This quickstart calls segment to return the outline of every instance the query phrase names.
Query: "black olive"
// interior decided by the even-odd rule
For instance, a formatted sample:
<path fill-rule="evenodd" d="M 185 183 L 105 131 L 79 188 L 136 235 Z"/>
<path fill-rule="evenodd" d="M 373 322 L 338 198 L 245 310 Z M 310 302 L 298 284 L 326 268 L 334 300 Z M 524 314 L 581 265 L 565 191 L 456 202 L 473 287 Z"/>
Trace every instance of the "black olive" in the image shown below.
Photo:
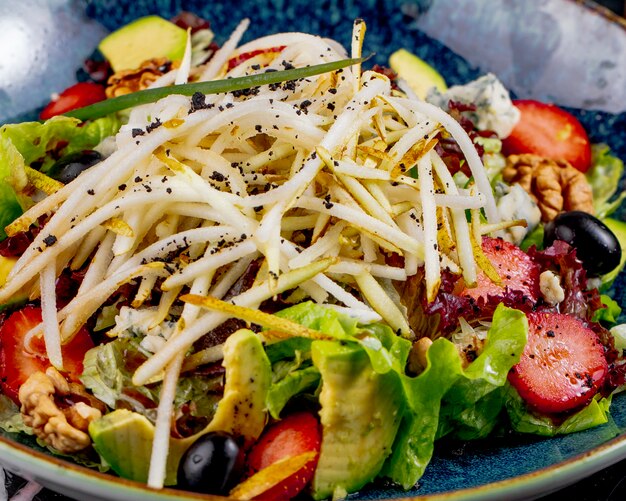
<path fill-rule="evenodd" d="M 93 150 L 85 150 L 69 154 L 59 159 L 50 169 L 47 174 L 51 177 L 66 184 L 74 180 L 82 172 L 97 163 L 102 159 L 102 155 L 98 152 Z"/>
<path fill-rule="evenodd" d="M 226 494 L 238 479 L 243 461 L 243 452 L 234 437 L 226 433 L 220 432 L 209 432 L 196 440 L 185 453 L 181 459 L 178 470 L 178 487 L 185 490 L 212 494 Z"/>
<path fill-rule="evenodd" d="M 606 274 L 618 266 L 621 258 L 621 247 L 617 238 L 605 224 L 591 214 L 580 211 L 562 212 L 552 221 L 545 225 L 544 240 L 545 248 L 551 245 L 557 240 L 562 240 L 573 246 L 576 250 L 576 255 L 583 265 L 589 276 L 594 277 Z"/>

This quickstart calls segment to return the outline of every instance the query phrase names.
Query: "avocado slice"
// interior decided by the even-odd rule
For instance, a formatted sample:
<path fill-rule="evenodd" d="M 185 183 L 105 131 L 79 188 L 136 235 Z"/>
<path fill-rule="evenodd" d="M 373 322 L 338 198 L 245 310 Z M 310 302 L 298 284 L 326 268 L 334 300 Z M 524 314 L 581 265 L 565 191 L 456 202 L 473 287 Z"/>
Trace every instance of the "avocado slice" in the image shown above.
<path fill-rule="evenodd" d="M 219 403 L 213 419 L 202 433 L 212 431 L 221 431 L 237 435 L 243 436 L 247 444 L 251 444 L 259 437 L 265 426 L 267 418 L 266 399 L 271 383 L 271 366 L 258 335 L 248 329 L 242 329 L 229 336 L 224 346 L 224 359 L 223 364 L 226 370 L 226 384 L 223 398 Z"/>
<path fill-rule="evenodd" d="M 392 69 L 398 76 L 406 81 L 409 86 L 421 100 L 425 98 L 430 88 L 435 87 L 442 93 L 448 89 L 445 81 L 441 75 L 431 66 L 423 60 L 405 49 L 399 49 L 390 56 L 389 63 Z"/>
<path fill-rule="evenodd" d="M 312 343 L 313 364 L 319 369 L 322 379 L 322 387 L 319 399 L 321 406 L 320 416 L 323 429 L 321 450 L 312 486 L 314 499 L 322 499 L 335 495 L 340 497 L 348 492 L 355 492 L 375 477 L 380 471 L 386 458 L 389 454 L 401 420 L 405 403 L 401 382 L 394 370 L 384 374 L 375 373 L 365 349 L 355 344 L 342 344 L 331 341 L 316 341 Z"/>
<path fill-rule="evenodd" d="M 241 329 L 230 336 L 225 343 L 223 364 L 226 370 L 224 396 L 220 402 L 214 417 L 204 430 L 184 439 L 171 438 L 167 463 L 165 485 L 176 485 L 178 465 L 183 454 L 199 437 L 211 431 L 222 431 L 243 437 L 247 444 L 255 441 L 263 430 L 267 417 L 265 401 L 271 380 L 271 366 L 258 336 L 250 330 Z M 90 423 L 89 430 L 95 449 L 117 474 L 125 478 L 142 482 L 147 481 L 155 427 L 144 415 L 120 409 L 105 415 L 101 418 Z"/>
<path fill-rule="evenodd" d="M 626 222 L 607 217 L 601 220 L 613 233 L 621 244 L 622 254 L 619 265 L 613 270 L 601 277 L 602 281 L 601 289 L 604 290 L 608 289 L 624 267 L 626 263 Z"/>
<path fill-rule="evenodd" d="M 172 61 L 181 60 L 185 51 L 187 36 L 187 32 L 176 25 L 158 16 L 153 15 L 144 17 L 124 26 L 110 34 L 101 41 L 98 48 L 110 63 L 112 68 L 115 72 L 138 68 L 144 60 L 154 58 L 165 57 Z"/>
<path fill-rule="evenodd" d="M 0 287 L 6 283 L 7 277 L 13 267 L 17 261 L 17 258 L 11 257 L 0 256 Z M 21 290 L 14 295 L 5 303 L 0 305 L 0 313 L 6 309 L 19 306 L 27 301 L 28 297 L 28 293 L 24 290 Z"/>

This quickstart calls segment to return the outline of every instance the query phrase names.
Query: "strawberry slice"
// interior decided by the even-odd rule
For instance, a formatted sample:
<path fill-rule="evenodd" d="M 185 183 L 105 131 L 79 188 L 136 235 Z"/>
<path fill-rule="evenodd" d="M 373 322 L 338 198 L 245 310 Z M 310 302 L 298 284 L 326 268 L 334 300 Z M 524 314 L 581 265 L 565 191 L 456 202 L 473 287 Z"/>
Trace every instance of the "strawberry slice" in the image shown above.
<path fill-rule="evenodd" d="M 23 308 L 11 314 L 0 327 L 0 386 L 4 394 L 20 405 L 18 396 L 19 388 L 32 373 L 39 371 L 44 371 L 51 365 L 46 355 L 45 345 L 42 338 L 35 338 L 31 343 L 34 353 L 27 352 L 24 348 L 24 339 L 27 332 L 42 322 L 41 308 L 33 305 L 28 305 Z M 82 328 L 62 350 L 65 373 L 72 380 L 76 382 L 82 373 L 84 353 L 94 346 L 87 329 Z"/>
<path fill-rule="evenodd" d="M 539 299 L 539 266 L 524 252 L 514 245 L 499 238 L 483 237 L 482 244 L 483 252 L 493 265 L 501 278 L 502 285 L 495 284 L 480 270 L 477 277 L 477 287 L 467 288 L 463 280 L 459 280 L 453 292 L 458 295 L 470 297 L 476 300 L 481 298 L 485 301 L 491 296 L 504 296 L 506 287 L 511 291 L 519 291 L 534 304 Z"/>
<path fill-rule="evenodd" d="M 588 136 L 582 125 L 575 116 L 554 105 L 531 100 L 514 100 L 514 104 L 519 110 L 521 114 L 520 119 L 509 136 L 503 140 L 503 150 L 506 155 L 526 153 L 530 153 L 554 160 L 565 160 L 581 172 L 585 172 L 591 167 L 591 148 Z"/>
<path fill-rule="evenodd" d="M 318 419 L 311 412 L 299 412 L 290 415 L 269 426 L 252 448 L 247 458 L 248 472 L 249 476 L 284 458 L 293 457 L 311 451 L 318 452 L 317 456 L 297 472 L 279 483 L 256 498 L 257 500 L 278 501 L 291 499 L 301 492 L 314 476 L 321 444 L 321 431 Z"/>
<path fill-rule="evenodd" d="M 527 315 L 529 323 L 528 341 L 519 363 L 511 369 L 508 379 L 528 405 L 540 413 L 551 414 L 566 412 L 584 406 L 596 394 L 608 373 L 608 365 L 604 355 L 604 348 L 597 335 L 577 318 L 564 314 L 548 312 L 534 312 Z"/>
<path fill-rule="evenodd" d="M 40 119 L 45 120 L 94 103 L 105 100 L 106 96 L 104 86 L 91 82 L 79 82 L 66 89 L 54 99 L 47 104 L 40 114 Z"/>

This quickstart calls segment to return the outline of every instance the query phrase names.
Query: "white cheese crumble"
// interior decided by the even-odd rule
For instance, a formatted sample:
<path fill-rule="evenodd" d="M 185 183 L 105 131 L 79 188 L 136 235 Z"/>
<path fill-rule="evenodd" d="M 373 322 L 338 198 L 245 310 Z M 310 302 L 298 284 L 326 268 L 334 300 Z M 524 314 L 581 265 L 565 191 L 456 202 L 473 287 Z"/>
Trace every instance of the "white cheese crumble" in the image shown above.
<path fill-rule="evenodd" d="M 529 233 L 539 224 L 541 217 L 541 212 L 537 205 L 531 198 L 529 194 L 518 184 L 509 186 L 503 183 L 498 183 L 496 187 L 496 195 L 502 194 L 497 202 L 497 207 L 502 220 L 515 220 L 524 219 L 528 223 L 526 228 L 519 226 L 512 227 L 502 232 L 502 238 L 514 244 L 519 245 L 528 233 Z"/>
<path fill-rule="evenodd" d="M 155 308 L 145 308 L 140 310 L 124 306 L 120 310 L 119 314 L 115 318 L 115 326 L 111 332 L 122 337 L 127 333 L 134 335 L 142 336 L 140 343 L 141 348 L 151 353 L 156 353 L 165 343 L 171 336 L 175 328 L 175 322 L 168 321 L 164 321 L 155 325 L 154 320 L 159 311 Z"/>
<path fill-rule="evenodd" d="M 464 112 L 480 130 L 492 130 L 501 138 L 507 137 L 519 120 L 520 112 L 513 104 L 507 90 L 494 74 L 490 73 L 464 85 L 450 87 L 443 95 L 435 88 L 431 89 L 427 97 L 427 101 L 447 110 L 449 100 L 476 105 L 477 109 L 471 112 Z"/>
<path fill-rule="evenodd" d="M 540 291 L 545 301 L 552 306 L 554 306 L 564 300 L 565 296 L 565 292 L 560 283 L 560 277 L 551 271 L 547 270 L 540 274 Z"/>

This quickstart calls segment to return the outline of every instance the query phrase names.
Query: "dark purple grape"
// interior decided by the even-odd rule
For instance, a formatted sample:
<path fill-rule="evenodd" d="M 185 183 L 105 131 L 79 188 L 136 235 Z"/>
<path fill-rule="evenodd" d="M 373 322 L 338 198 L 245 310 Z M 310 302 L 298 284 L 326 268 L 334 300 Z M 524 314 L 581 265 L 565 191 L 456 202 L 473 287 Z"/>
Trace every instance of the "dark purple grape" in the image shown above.
<path fill-rule="evenodd" d="M 608 273 L 619 265 L 622 251 L 619 241 L 610 229 L 598 219 L 589 213 L 578 211 L 562 212 L 552 221 L 545 225 L 544 240 L 544 246 L 548 247 L 557 240 L 565 241 L 576 249 L 576 256 L 582 263 L 589 276 L 594 277 Z"/>
<path fill-rule="evenodd" d="M 50 169 L 47 174 L 51 177 L 66 184 L 74 180 L 81 173 L 100 161 L 103 157 L 100 153 L 94 150 L 84 150 L 82 151 L 69 154 L 59 159 Z"/>
<path fill-rule="evenodd" d="M 185 453 L 181 459 L 178 470 L 178 487 L 185 490 L 213 494 L 226 494 L 238 479 L 243 461 L 243 452 L 235 439 L 231 435 L 221 432 L 210 432 L 197 439 Z"/>

